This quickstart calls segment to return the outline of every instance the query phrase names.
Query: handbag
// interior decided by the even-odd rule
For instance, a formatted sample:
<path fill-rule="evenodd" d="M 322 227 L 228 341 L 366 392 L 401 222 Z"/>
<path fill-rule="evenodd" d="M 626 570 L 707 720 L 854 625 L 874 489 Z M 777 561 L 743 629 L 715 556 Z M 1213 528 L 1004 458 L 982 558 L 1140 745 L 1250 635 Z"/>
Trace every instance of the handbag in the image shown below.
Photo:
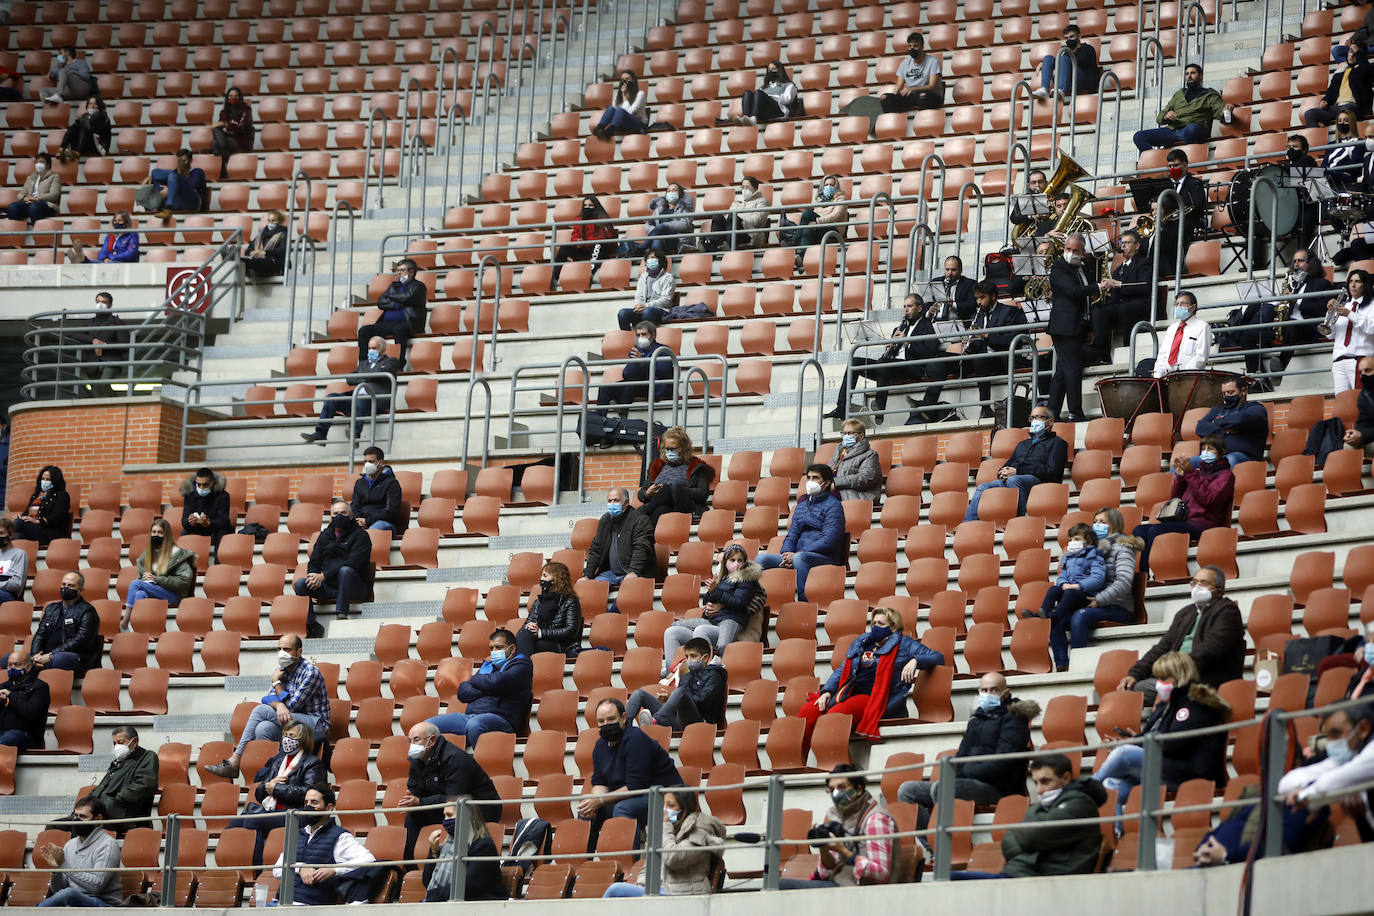
<path fill-rule="evenodd" d="M 1182 521 L 1186 519 L 1188 514 L 1187 502 L 1180 498 L 1171 498 L 1162 504 L 1157 514 L 1157 521 Z"/>

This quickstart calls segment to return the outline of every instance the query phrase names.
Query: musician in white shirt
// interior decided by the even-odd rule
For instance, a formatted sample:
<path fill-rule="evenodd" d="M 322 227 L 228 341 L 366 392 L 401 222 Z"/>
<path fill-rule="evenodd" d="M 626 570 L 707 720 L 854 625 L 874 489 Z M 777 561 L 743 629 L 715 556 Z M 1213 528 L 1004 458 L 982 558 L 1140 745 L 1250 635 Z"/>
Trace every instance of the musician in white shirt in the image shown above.
<path fill-rule="evenodd" d="M 1162 335 L 1153 373 L 1155 378 L 1161 378 L 1172 372 L 1204 369 L 1209 358 L 1212 346 L 1212 336 L 1209 324 L 1196 316 L 1198 306 L 1194 294 L 1181 290 L 1176 299 L 1174 313 L 1175 320 Z"/>
<path fill-rule="evenodd" d="M 1333 343 L 1332 366 L 1333 386 L 1336 394 L 1353 389 L 1357 362 L 1360 357 L 1374 355 L 1374 280 L 1367 271 L 1357 268 L 1349 271 L 1346 282 L 1348 298 L 1344 297 L 1331 307 L 1327 321 Z"/>

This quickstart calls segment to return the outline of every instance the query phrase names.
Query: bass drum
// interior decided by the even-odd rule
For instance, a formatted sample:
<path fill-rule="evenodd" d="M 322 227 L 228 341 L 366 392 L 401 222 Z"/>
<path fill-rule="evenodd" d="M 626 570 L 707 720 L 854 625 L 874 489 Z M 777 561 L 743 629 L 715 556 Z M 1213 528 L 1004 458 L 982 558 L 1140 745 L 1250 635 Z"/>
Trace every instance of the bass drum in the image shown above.
<path fill-rule="evenodd" d="M 1236 173 L 1229 187 L 1227 209 L 1233 225 L 1242 233 L 1247 230 L 1252 193 L 1255 198 L 1256 223 L 1281 240 L 1288 238 L 1297 230 L 1300 218 L 1300 199 L 1298 190 L 1281 186 L 1285 176 L 1284 167 L 1270 164 L 1254 170 L 1243 170 Z M 1267 178 L 1277 187 L 1276 191 L 1266 183 L 1254 187 L 1259 178 Z"/>
<path fill-rule="evenodd" d="M 1166 408 L 1177 420 L 1181 420 L 1188 410 L 1196 408 L 1209 408 L 1222 405 L 1221 385 L 1227 381 L 1244 382 L 1244 377 L 1237 373 L 1218 370 L 1184 370 L 1168 374 L 1160 380 L 1164 389 Z"/>

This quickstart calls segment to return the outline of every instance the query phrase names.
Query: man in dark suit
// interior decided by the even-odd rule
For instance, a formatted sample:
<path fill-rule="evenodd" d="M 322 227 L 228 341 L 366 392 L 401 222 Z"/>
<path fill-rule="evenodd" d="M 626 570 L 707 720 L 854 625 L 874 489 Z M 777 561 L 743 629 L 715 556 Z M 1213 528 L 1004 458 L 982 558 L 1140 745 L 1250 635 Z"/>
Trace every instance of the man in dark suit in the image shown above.
<path fill-rule="evenodd" d="M 1314 343 L 1318 339 L 1315 325 L 1299 325 L 1285 328 L 1261 327 L 1247 330 L 1247 326 L 1269 324 L 1279 320 L 1279 308 L 1283 308 L 1290 319 L 1325 317 L 1327 304 L 1334 295 L 1334 286 L 1326 277 L 1322 265 L 1308 249 L 1298 249 L 1293 254 L 1288 275 L 1290 294 L 1306 297 L 1298 300 L 1252 302 L 1241 309 L 1237 330 L 1227 333 L 1231 341 L 1250 351 L 1245 355 L 1246 371 L 1256 377 L 1255 391 L 1270 391 L 1277 386 L 1293 355 L 1292 345 Z M 1273 377 L 1264 377 L 1266 371 Z"/>
<path fill-rule="evenodd" d="M 371 339 L 374 335 L 391 336 L 399 343 L 402 359 L 409 340 L 415 335 L 424 333 L 426 321 L 427 287 L 417 279 L 418 267 L 415 261 L 405 258 L 398 263 L 397 277 L 378 298 L 377 305 L 383 312 L 378 322 L 359 328 L 358 343 L 359 361 L 363 360 Z"/>
<path fill-rule="evenodd" d="M 969 329 L 971 333 L 964 351 L 966 355 L 981 357 L 964 361 L 966 376 L 981 378 L 977 383 L 980 401 L 991 401 L 991 376 L 1005 373 L 1007 368 L 1006 356 L 1017 333 L 1015 328 L 1026 325 L 1025 314 L 1018 308 L 997 302 L 997 288 L 991 281 L 983 280 L 974 285 L 976 308 L 971 320 Z M 982 407 L 982 417 L 993 417 L 993 412 L 990 403 Z M 1003 327 L 1012 330 L 996 331 Z"/>
<path fill-rule="evenodd" d="M 1067 396 L 1070 421 L 1078 422 L 1086 419 L 1082 409 L 1082 380 L 1084 364 L 1084 333 L 1088 320 L 1089 300 L 1101 292 L 1120 288 L 1120 282 L 1111 278 L 1095 283 L 1090 280 L 1091 268 L 1087 260 L 1085 237 L 1074 232 L 1065 239 L 1063 256 L 1054 262 L 1050 270 L 1051 308 L 1046 330 L 1050 334 L 1055 352 L 1055 367 L 1048 397 L 1048 406 L 1052 417 L 1057 418 Z"/>
<path fill-rule="evenodd" d="M 874 392 L 875 422 L 881 423 L 881 412 L 886 409 L 890 386 L 913 383 L 925 377 L 935 383 L 926 388 L 924 403 L 931 405 L 937 402 L 944 382 L 951 373 L 951 366 L 943 361 L 914 365 L 899 365 L 908 360 L 938 360 L 943 351 L 938 340 L 895 342 L 888 345 L 875 360 L 854 356 L 852 377 L 866 376 L 878 385 Z M 923 297 L 913 293 L 905 296 L 903 318 L 893 330 L 890 337 L 897 339 L 936 334 Z M 832 419 L 843 417 L 851 373 L 842 373 L 835 408 L 825 416 Z M 925 421 L 908 419 L 908 423 Z"/>
<path fill-rule="evenodd" d="M 963 267 L 961 258 L 957 256 L 948 256 L 944 263 L 944 293 L 946 300 L 952 302 L 958 318 L 966 322 L 970 320 L 976 307 L 974 299 L 974 281 L 964 276 L 962 272 Z"/>
<path fill-rule="evenodd" d="M 1097 362 L 1110 362 L 1115 333 L 1119 332 L 1124 341 L 1128 343 L 1131 329 L 1137 322 L 1153 320 L 1152 297 L 1150 288 L 1152 269 L 1149 253 L 1136 230 L 1125 230 L 1118 243 L 1123 258 L 1110 275 L 1121 284 L 1108 295 L 1105 302 L 1091 309 L 1092 345 L 1092 358 Z"/>
<path fill-rule="evenodd" d="M 365 420 L 368 416 L 387 412 L 396 382 L 396 376 L 401 368 L 401 360 L 386 355 L 387 340 L 380 336 L 373 336 L 364 359 L 360 360 L 355 372 L 346 378 L 347 383 L 357 389 L 359 415 L 354 419 L 354 439 L 362 439 Z M 336 392 L 327 396 L 321 410 L 319 422 L 313 432 L 300 434 L 303 440 L 324 446 L 332 418 L 337 415 L 350 416 L 352 409 L 352 392 Z M 362 373 L 384 373 L 384 375 L 363 377 Z"/>
<path fill-rule="evenodd" d="M 1180 149 L 1173 149 L 1167 154 L 1168 176 L 1172 186 L 1182 199 L 1183 211 L 1181 219 L 1175 214 L 1176 204 L 1173 200 L 1166 201 L 1156 216 L 1161 278 L 1174 276 L 1180 241 L 1184 258 L 1197 228 L 1204 216 L 1207 200 L 1206 187 L 1200 179 L 1190 174 L 1188 156 Z"/>
<path fill-rule="evenodd" d="M 1348 448 L 1363 449 L 1366 456 L 1374 458 L 1374 357 L 1368 356 L 1358 360 L 1357 368 L 1364 383 L 1357 400 L 1357 417 L 1354 427 L 1344 433 L 1343 441 Z"/>
<path fill-rule="evenodd" d="M 1037 223 L 1042 215 L 1034 211 L 1034 205 L 1037 201 L 1044 204 L 1049 204 L 1044 199 L 1044 193 L 1047 183 L 1047 179 L 1043 170 L 1035 169 L 1030 172 L 1027 177 L 1027 189 L 1026 194 L 1016 198 L 1009 216 L 1009 221 L 1014 225 L 1018 226 L 1028 223 Z M 1023 203 L 1027 204 L 1027 209 L 1033 212 L 1023 213 L 1022 208 Z"/>
<path fill-rule="evenodd" d="M 1355 41 L 1352 36 L 1346 43 L 1346 67 L 1333 71 L 1328 86 L 1321 98 L 1322 105 L 1304 111 L 1304 122 L 1307 127 L 1325 126 L 1334 122 L 1342 111 L 1352 111 L 1361 120 L 1369 118 L 1374 107 L 1374 67 L 1367 62 L 1365 46 Z"/>
<path fill-rule="evenodd" d="M 1357 117 L 1354 111 L 1344 111 L 1337 115 L 1334 139 L 1323 155 L 1322 164 L 1329 182 L 1336 191 L 1351 191 L 1364 190 L 1364 162 L 1366 154 L 1366 144 L 1359 138 Z"/>
<path fill-rule="evenodd" d="M 1289 134 L 1286 147 L 1287 165 L 1294 170 L 1295 177 L 1305 182 L 1324 177 L 1316 161 L 1310 154 L 1310 145 L 1306 137 L 1299 133 Z M 1300 244 L 1309 245 L 1316 241 L 1317 229 L 1320 212 L 1320 203 L 1315 200 L 1307 200 L 1300 198 L 1299 208 Z"/>

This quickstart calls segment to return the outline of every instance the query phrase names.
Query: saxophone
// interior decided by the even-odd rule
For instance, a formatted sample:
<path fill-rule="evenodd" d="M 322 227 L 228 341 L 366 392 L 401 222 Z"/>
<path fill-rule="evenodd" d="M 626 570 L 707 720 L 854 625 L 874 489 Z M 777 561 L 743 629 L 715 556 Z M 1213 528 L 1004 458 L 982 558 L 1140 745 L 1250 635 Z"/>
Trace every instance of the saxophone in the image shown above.
<path fill-rule="evenodd" d="M 1275 317 L 1277 322 L 1285 322 L 1289 319 L 1292 309 L 1292 300 L 1280 300 L 1275 307 Z M 1290 272 L 1281 280 L 1277 291 L 1278 295 L 1287 296 L 1291 294 L 1293 283 L 1293 274 Z M 1274 330 L 1272 337 L 1275 346 L 1284 344 L 1284 331 L 1281 323 Z"/>

